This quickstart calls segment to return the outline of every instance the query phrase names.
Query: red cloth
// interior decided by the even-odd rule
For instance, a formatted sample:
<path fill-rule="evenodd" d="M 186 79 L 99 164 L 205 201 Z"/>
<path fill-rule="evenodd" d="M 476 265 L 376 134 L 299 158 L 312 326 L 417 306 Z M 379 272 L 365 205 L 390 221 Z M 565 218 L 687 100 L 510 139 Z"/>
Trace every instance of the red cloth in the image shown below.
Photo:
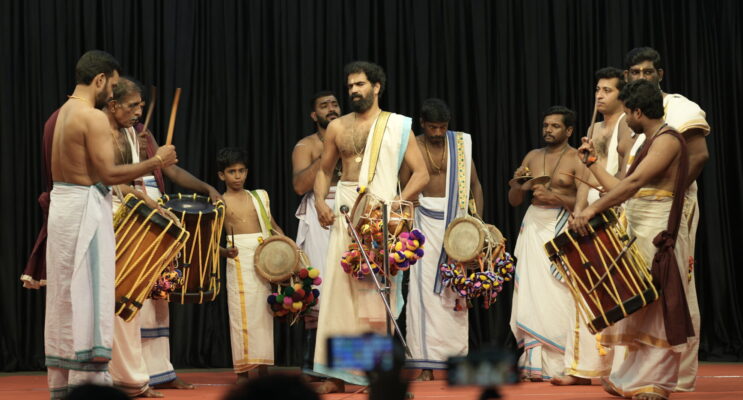
<path fill-rule="evenodd" d="M 155 156 L 156 150 L 157 145 L 153 136 L 149 130 L 148 130 L 146 134 L 146 151 L 147 159 L 151 158 Z M 164 183 L 163 173 L 161 168 L 157 168 L 152 172 L 155 178 L 159 189 L 162 194 L 165 194 L 165 190 Z M 143 124 L 136 124 L 135 127 L 135 131 L 139 134 L 141 133 L 144 127 Z"/>
<path fill-rule="evenodd" d="M 686 184 L 689 162 L 685 140 L 679 133 L 672 128 L 668 129 L 648 138 L 628 171 L 628 176 L 633 173 L 642 160 L 646 157 L 653 141 L 662 134 L 671 134 L 681 143 L 681 155 L 674 190 L 674 196 L 666 230 L 662 231 L 654 238 L 653 243 L 658 249 L 652 261 L 651 273 L 654 283 L 661 291 L 661 298 L 666 334 L 669 344 L 673 346 L 686 343 L 688 337 L 695 337 L 688 305 L 674 250 L 683 210 L 684 194 L 687 188 Z"/>
<path fill-rule="evenodd" d="M 38 198 L 38 202 L 43 212 L 44 220 L 39 232 L 33 249 L 30 255 L 23 273 L 37 281 L 46 280 L 46 257 L 47 223 L 50 200 L 50 194 L 53 183 L 51 169 L 51 156 L 53 137 L 59 110 L 58 108 L 48 119 L 44 125 L 42 144 L 42 168 L 43 178 L 46 184 L 46 191 L 40 194 Z"/>

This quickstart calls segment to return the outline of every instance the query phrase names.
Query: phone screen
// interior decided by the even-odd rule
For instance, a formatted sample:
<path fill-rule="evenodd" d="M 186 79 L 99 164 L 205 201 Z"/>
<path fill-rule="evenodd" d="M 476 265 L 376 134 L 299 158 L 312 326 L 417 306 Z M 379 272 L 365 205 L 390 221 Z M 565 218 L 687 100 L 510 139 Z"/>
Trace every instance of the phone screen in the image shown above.
<path fill-rule="evenodd" d="M 477 353 L 464 357 L 452 357 L 447 360 L 447 380 L 449 385 L 474 385 L 487 387 L 490 386 L 499 386 L 505 384 L 517 383 L 518 381 L 516 370 L 515 359 L 510 353 L 489 351 L 487 352 Z"/>
<path fill-rule="evenodd" d="M 394 348 L 393 338 L 389 336 L 373 335 L 364 335 L 360 336 L 349 336 L 329 337 L 327 345 L 328 359 L 329 367 L 334 368 L 355 369 L 359 370 L 370 371 L 378 367 L 382 370 L 388 371 L 393 368 L 394 360 L 393 350 Z"/>

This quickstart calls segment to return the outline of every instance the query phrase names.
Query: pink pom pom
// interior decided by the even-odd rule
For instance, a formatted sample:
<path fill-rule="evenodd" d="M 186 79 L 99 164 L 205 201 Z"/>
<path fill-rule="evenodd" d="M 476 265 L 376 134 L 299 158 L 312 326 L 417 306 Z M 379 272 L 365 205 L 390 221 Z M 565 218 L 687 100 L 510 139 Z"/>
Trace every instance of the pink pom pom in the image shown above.
<path fill-rule="evenodd" d="M 293 302 L 292 298 L 288 296 L 286 298 L 285 296 L 283 303 L 286 305 L 291 305 Z"/>
<path fill-rule="evenodd" d="M 313 280 L 313 285 L 317 286 L 321 285 L 322 281 L 322 278 L 320 277 L 318 277 Z"/>

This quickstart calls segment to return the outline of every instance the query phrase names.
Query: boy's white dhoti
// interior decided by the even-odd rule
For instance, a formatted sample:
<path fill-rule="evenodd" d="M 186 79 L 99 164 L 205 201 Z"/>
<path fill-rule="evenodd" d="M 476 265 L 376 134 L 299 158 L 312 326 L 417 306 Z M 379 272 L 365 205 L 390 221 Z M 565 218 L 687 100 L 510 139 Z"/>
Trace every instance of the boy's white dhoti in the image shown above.
<path fill-rule="evenodd" d="M 48 222 L 47 261 L 47 285 L 45 323 L 45 364 L 48 369 L 48 382 L 52 399 L 65 397 L 70 386 L 86 383 L 111 384 L 107 368 L 112 352 L 114 308 L 115 243 L 111 214 L 111 197 L 109 189 L 103 185 L 85 186 L 56 182 L 50 195 L 51 199 Z"/>
<path fill-rule="evenodd" d="M 258 274 L 254 265 L 254 257 L 260 238 L 268 239 L 270 234 L 265 222 L 260 216 L 260 206 L 252 195 L 250 197 L 258 214 L 262 232 L 256 233 L 234 235 L 234 246 L 238 248 L 240 254 L 234 259 L 227 259 L 226 282 L 228 297 L 228 308 L 230 319 L 230 333 L 234 373 L 242 373 L 262 365 L 274 365 L 274 345 L 273 316 L 266 299 L 271 293 L 271 284 Z M 257 191 L 266 210 L 270 222 L 270 210 L 266 191 Z"/>
<path fill-rule="evenodd" d="M 550 208 L 531 205 L 525 214 L 514 252 L 517 260 L 515 284 L 510 325 L 519 346 L 525 349 L 518 362 L 522 378 L 547 379 L 562 375 L 563 371 L 566 336 L 574 323 L 573 312 L 574 302 L 567 287 L 560 281 L 562 278 L 550 261 L 543 245 L 561 232 L 566 225 L 568 213 L 564 208 Z"/>

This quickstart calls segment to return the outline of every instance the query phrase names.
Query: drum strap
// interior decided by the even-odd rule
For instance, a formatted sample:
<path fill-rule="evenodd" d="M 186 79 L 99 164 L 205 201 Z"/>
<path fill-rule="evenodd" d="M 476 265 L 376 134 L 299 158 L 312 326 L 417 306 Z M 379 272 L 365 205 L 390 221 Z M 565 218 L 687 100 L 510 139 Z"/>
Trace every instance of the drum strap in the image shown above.
<path fill-rule="evenodd" d="M 372 142 L 372 147 L 370 153 L 370 158 L 367 183 L 371 183 L 374 177 L 381 147 L 387 124 L 391 113 L 386 111 L 381 111 L 377 119 L 373 133 Z"/>
<path fill-rule="evenodd" d="M 258 194 L 257 190 L 252 190 L 250 192 L 257 202 L 259 206 L 259 210 L 262 219 L 266 228 L 270 235 L 274 235 L 274 231 L 271 223 L 271 219 L 268 214 L 259 194 Z"/>

